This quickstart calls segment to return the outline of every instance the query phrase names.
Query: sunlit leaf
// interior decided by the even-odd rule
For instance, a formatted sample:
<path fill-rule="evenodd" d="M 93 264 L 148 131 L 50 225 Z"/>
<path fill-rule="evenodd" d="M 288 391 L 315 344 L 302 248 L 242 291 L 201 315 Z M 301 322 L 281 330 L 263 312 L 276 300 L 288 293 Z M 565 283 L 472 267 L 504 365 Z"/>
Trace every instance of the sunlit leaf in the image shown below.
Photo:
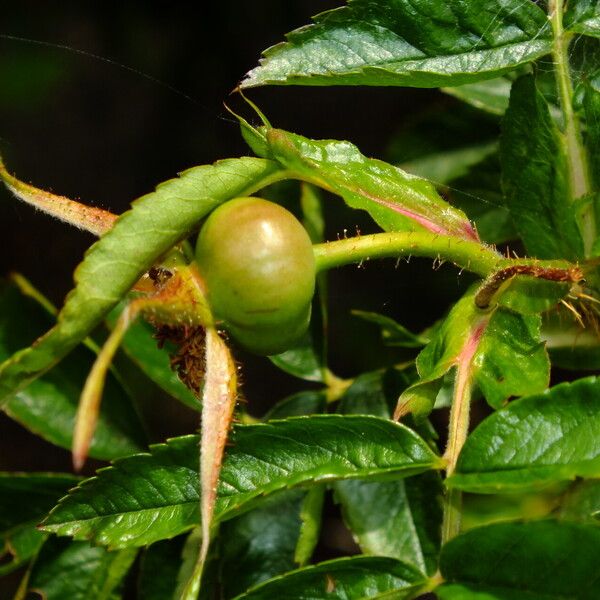
<path fill-rule="evenodd" d="M 267 49 L 260 65 L 250 72 L 242 83 L 243 88 L 268 84 L 287 85 L 394 85 L 420 87 L 452 86 L 494 77 L 549 52 L 551 39 L 546 16 L 534 3 L 511 0 L 499 4 L 491 0 L 464 3 L 457 0 L 432 0 L 415 5 L 407 0 L 351 0 L 346 6 L 323 13 L 313 18 L 315 23 L 287 34 L 287 41 Z"/>
<path fill-rule="evenodd" d="M 531 396 L 512 402 L 506 407 L 485 419 L 469 437 L 459 457 L 456 473 L 448 480 L 450 485 L 472 491 L 487 493 L 524 489 L 542 485 L 552 482 L 570 480 L 577 476 L 596 477 L 600 475 L 600 380 L 590 377 L 575 382 L 557 385 L 543 394 Z"/>
<path fill-rule="evenodd" d="M 546 350 L 540 339 L 541 318 L 536 315 L 522 315 L 501 307 L 487 313 L 481 311 L 475 306 L 474 297 L 475 288 L 472 288 L 452 309 L 444 322 L 436 331 L 431 340 L 417 358 L 417 368 L 421 379 L 402 394 L 399 401 L 399 415 L 411 412 L 417 416 L 427 415 L 432 409 L 445 374 L 462 360 L 467 348 L 472 345 L 472 376 L 486 399 L 493 407 L 498 408 L 509 398 L 543 391 L 549 383 L 549 362 Z"/>
<path fill-rule="evenodd" d="M 498 115 L 503 115 L 508 107 L 511 85 L 510 79 L 503 77 L 453 87 L 443 88 L 444 92 L 453 96 L 477 108 L 490 113 Z"/>
<path fill-rule="evenodd" d="M 600 37 L 600 3 L 596 0 L 570 0 L 568 4 L 568 8 L 564 16 L 564 22 L 565 28 L 569 31 L 580 33 L 590 36 L 596 37 Z"/>
<path fill-rule="evenodd" d="M 399 168 L 379 160 L 367 158 L 353 145 L 348 142 L 328 140 L 314 141 L 298 135 L 270 128 L 266 133 L 266 139 L 275 158 L 294 173 L 341 196 L 350 207 L 365 210 L 385 231 L 408 231 L 421 230 L 473 240 L 478 237 L 467 217 L 444 201 L 430 182 L 407 173 Z"/>
<path fill-rule="evenodd" d="M 382 419 L 371 417 L 321 415 L 310 417 L 299 417 L 257 425 L 235 427 L 231 435 L 231 443 L 222 466 L 215 511 L 215 521 L 223 521 L 249 509 L 263 496 L 290 487 L 351 478 L 404 477 L 440 467 L 441 461 L 421 438 L 404 426 Z M 56 507 L 45 522 L 45 530 L 82 539 L 88 538 L 111 547 L 143 545 L 180 534 L 199 523 L 198 442 L 197 436 L 185 436 L 151 448 L 151 453 L 120 459 L 113 467 L 99 471 L 98 477 L 86 481 Z"/>

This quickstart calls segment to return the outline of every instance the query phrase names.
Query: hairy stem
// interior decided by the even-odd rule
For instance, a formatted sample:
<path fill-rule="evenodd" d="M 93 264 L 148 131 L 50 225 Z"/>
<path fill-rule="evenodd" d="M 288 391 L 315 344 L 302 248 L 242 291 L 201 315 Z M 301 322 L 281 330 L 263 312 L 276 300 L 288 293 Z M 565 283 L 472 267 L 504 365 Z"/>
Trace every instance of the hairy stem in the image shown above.
<path fill-rule="evenodd" d="M 448 260 L 465 269 L 484 276 L 492 272 L 503 259 L 494 249 L 481 243 L 427 232 L 385 232 L 318 244 L 313 247 L 318 272 L 343 265 L 376 258 L 411 256 L 422 256 L 442 260 Z"/>
<path fill-rule="evenodd" d="M 564 122 L 564 133 L 568 168 L 569 184 L 572 200 L 578 199 L 590 193 L 592 189 L 590 179 L 587 155 L 582 139 L 579 121 L 573 109 L 573 86 L 569 68 L 568 49 L 571 35 L 563 31 L 563 17 L 564 5 L 563 0 L 549 0 L 549 13 L 554 39 L 552 52 L 556 75 L 557 85 Z M 596 238 L 596 227 L 594 211 L 592 205 L 587 205 L 581 214 L 581 226 L 586 256 L 590 255 L 591 248 Z"/>
<path fill-rule="evenodd" d="M 468 433 L 470 417 L 472 361 L 490 317 L 486 317 L 481 319 L 473 329 L 458 358 L 452 405 L 450 415 L 447 447 L 444 456 L 447 464 L 446 471 L 447 477 L 451 476 L 455 469 L 460 452 L 466 440 Z M 442 533 L 442 544 L 447 542 L 458 534 L 460 530 L 462 511 L 462 495 L 460 491 L 452 488 L 447 491 L 444 499 Z"/>
<path fill-rule="evenodd" d="M 441 261 L 450 261 L 459 267 L 484 277 L 500 271 L 516 275 L 520 274 L 560 281 L 574 281 L 581 277 L 582 272 L 578 266 L 564 260 L 543 260 L 527 258 L 515 258 L 511 259 L 503 257 L 491 247 L 477 242 L 425 232 L 385 232 L 317 244 L 313 246 L 317 268 L 319 272 L 345 265 L 381 258 L 397 258 L 405 256 L 416 256 L 427 257 Z"/>

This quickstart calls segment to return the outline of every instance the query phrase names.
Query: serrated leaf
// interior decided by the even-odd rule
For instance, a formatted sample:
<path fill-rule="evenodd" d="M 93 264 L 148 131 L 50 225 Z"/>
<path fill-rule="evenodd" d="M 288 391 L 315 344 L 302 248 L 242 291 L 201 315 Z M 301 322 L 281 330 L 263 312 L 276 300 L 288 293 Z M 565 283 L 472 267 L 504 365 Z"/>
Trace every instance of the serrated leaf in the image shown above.
<path fill-rule="evenodd" d="M 138 590 L 137 599 L 142 600 L 173 600 L 177 582 L 177 577 L 182 561 L 182 553 L 185 537 L 181 536 L 174 539 L 160 541 L 150 546 L 144 550 L 140 563 L 140 572 L 138 580 Z"/>
<path fill-rule="evenodd" d="M 465 490 L 487 493 L 525 489 L 541 486 L 550 482 L 570 480 L 577 476 L 594 477 L 600 475 L 600 380 L 593 376 L 575 382 L 557 385 L 545 393 L 516 400 L 483 421 L 469 437 L 459 457 L 456 472 L 447 482 L 451 485 Z"/>
<path fill-rule="evenodd" d="M 568 4 L 568 8 L 564 16 L 564 25 L 566 30 L 595 37 L 600 37 L 600 3 L 596 0 L 570 0 Z"/>
<path fill-rule="evenodd" d="M 273 162 L 254 158 L 228 159 L 211 165 L 192 168 L 181 174 L 180 178 L 168 181 L 157 187 L 156 191 L 135 201 L 131 210 L 121 215 L 114 227 L 89 249 L 84 260 L 75 272 L 76 287 L 69 295 L 59 316 L 57 325 L 37 341 L 35 346 L 20 351 L 0 366 L 0 404 L 54 365 L 80 342 L 118 302 L 143 274 L 168 250 L 192 232 L 206 214 L 227 199 L 250 193 L 277 179 L 278 167 Z"/>
<path fill-rule="evenodd" d="M 88 373 L 95 359 L 95 354 L 81 344 L 60 366 L 20 391 L 5 404 L 4 412 L 33 432 L 54 444 L 67 449 L 71 448 L 75 418 L 81 392 Z M 146 437 L 139 417 L 127 395 L 113 373 L 109 373 L 106 382 L 105 401 L 99 417 L 98 427 L 90 449 L 90 456 L 101 459 L 111 459 L 141 450 L 146 447 Z M 0 285 L 0 360 L 6 359 L 15 351 L 30 343 L 52 324 L 52 319 L 42 307 L 30 297 L 21 293 L 15 284 Z"/>
<path fill-rule="evenodd" d="M 506 77 L 500 77 L 492 79 L 453 87 L 443 88 L 442 91 L 481 110 L 497 115 L 503 115 L 508 107 L 511 85 L 511 80 Z"/>
<path fill-rule="evenodd" d="M 491 78 L 550 52 L 551 38 L 546 16 L 533 2 L 512 0 L 499 4 L 491 0 L 470 2 L 430 0 L 417 5 L 407 0 L 350 0 L 347 6 L 325 12 L 313 18 L 315 23 L 287 34 L 287 41 L 266 50 L 260 65 L 248 73 L 241 87 L 251 87 L 268 84 L 285 85 L 372 85 L 426 87 L 451 86 Z"/>
<path fill-rule="evenodd" d="M 329 140 L 316 141 L 278 129 L 269 129 L 265 135 L 273 156 L 285 167 L 299 177 L 310 181 L 341 196 L 350 207 L 365 210 L 385 231 L 407 231 L 424 230 L 445 235 L 450 235 L 477 241 L 477 235 L 467 217 L 442 199 L 430 182 L 406 173 L 399 168 L 379 160 L 364 157 L 355 146 L 348 142 Z"/>
<path fill-rule="evenodd" d="M 514 82 L 509 106 L 502 124 L 501 149 L 502 180 L 506 204 L 529 254 L 538 258 L 557 258 L 576 259 L 583 255 L 583 244 L 577 223 L 568 182 L 566 156 L 559 132 L 550 115 L 547 102 L 537 89 L 533 76 L 527 74 Z"/>
<path fill-rule="evenodd" d="M 38 593 L 46 600 L 113 600 L 115 591 L 119 589 L 124 577 L 135 559 L 137 552 L 134 548 L 114 552 L 110 552 L 103 548 L 92 546 L 85 542 L 73 542 L 69 540 L 51 538 L 44 545 L 34 565 L 29 582 L 29 589 Z"/>
<path fill-rule="evenodd" d="M 78 478 L 70 475 L 37 473 L 26 474 L 8 473 L 0 473 L 0 576 L 9 573 L 29 560 L 39 551 L 47 535 L 37 530 L 37 524 L 69 489 L 77 484 Z"/>
<path fill-rule="evenodd" d="M 545 600 L 573 598 L 594 598 L 600 561 L 600 528 L 548 521 L 525 523 L 501 523 L 474 529 L 453 539 L 443 548 L 441 560 L 441 571 L 447 582 L 435 591 L 441 600 L 479 600 L 497 598 L 512 600 L 528 599 L 535 600 Z"/>
<path fill-rule="evenodd" d="M 299 515 L 305 492 L 295 490 L 279 493 L 269 498 L 259 507 L 223 524 L 220 531 L 221 550 L 221 576 L 224 598 L 231 598 L 264 581 L 297 567 L 294 558 L 302 523 Z M 227 575 L 231 573 L 235 573 L 235 578 Z"/>
<path fill-rule="evenodd" d="M 185 386 L 171 367 L 167 348 L 158 348 L 157 341 L 153 336 L 155 331 L 151 325 L 142 319 L 137 319 L 129 326 L 121 343 L 121 347 L 127 355 L 142 371 L 145 375 L 153 381 L 168 394 L 194 410 L 200 410 L 200 402 L 190 389 Z M 120 310 L 116 309 L 108 315 L 107 320 L 112 329 L 116 323 Z"/>
<path fill-rule="evenodd" d="M 499 307 L 490 313 L 485 313 L 476 308 L 474 300 L 475 286 L 452 308 L 446 319 L 417 358 L 417 368 L 421 379 L 403 393 L 399 400 L 399 415 L 410 411 L 418 417 L 428 414 L 432 410 L 444 376 L 450 370 L 466 359 L 471 362 L 471 375 L 490 405 L 498 409 L 509 397 L 541 392 L 548 386 L 550 366 L 546 350 L 540 339 L 541 318 L 536 315 L 524 315 Z"/>
<path fill-rule="evenodd" d="M 305 600 L 321 598 L 346 600 L 350 598 L 354 599 L 386 597 L 400 599 L 411 597 L 425 582 L 424 576 L 411 567 L 391 558 L 359 556 L 332 560 L 291 572 L 266 582 L 235 598 L 235 600 L 255 600 L 281 598 L 288 600 Z"/>
<path fill-rule="evenodd" d="M 290 487 L 340 479 L 391 476 L 402 477 L 441 467 L 441 461 L 421 438 L 404 426 L 373 417 L 344 417 L 337 415 L 320 415 L 311 417 L 299 417 L 265 424 L 235 427 L 230 438 L 231 443 L 222 466 L 215 511 L 215 521 L 223 521 L 249 509 L 263 496 Z M 199 523 L 197 436 L 185 436 L 151 448 L 151 453 L 121 459 L 112 467 L 100 470 L 97 477 L 86 481 L 56 507 L 44 523 L 44 529 L 79 539 L 87 538 L 114 548 L 147 544 L 177 535 Z"/>

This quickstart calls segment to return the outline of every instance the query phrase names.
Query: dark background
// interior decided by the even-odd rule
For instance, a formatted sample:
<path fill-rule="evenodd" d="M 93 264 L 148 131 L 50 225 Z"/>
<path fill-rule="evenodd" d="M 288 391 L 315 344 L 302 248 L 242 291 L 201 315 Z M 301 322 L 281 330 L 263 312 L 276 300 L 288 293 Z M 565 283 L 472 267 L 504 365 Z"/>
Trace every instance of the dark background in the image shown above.
<path fill-rule="evenodd" d="M 257 0 L 250 2 L 223 0 L 208 10 L 199 3 L 194 14 L 187 4 L 153 2 L 112 4 L 108 2 L 71 6 L 67 3 L 20 1 L 3 12 L 0 34 L 33 40 L 26 42 L 0 37 L 0 150 L 9 169 L 27 182 L 120 214 L 131 201 L 187 167 L 249 153 L 235 124 L 223 107 L 224 99 L 238 110 L 247 111 L 239 97 L 228 95 L 247 71 L 257 63 L 261 50 L 281 40 L 285 32 L 309 22 L 309 16 L 340 4 L 339 0 Z M 454 268 L 444 267 L 432 276 L 431 261 L 415 260 L 395 266 L 394 261 L 370 263 L 364 268 L 348 267 L 331 274 L 332 368 L 343 377 L 380 366 L 378 357 L 393 361 L 395 355 L 381 353 L 376 329 L 347 316 L 352 307 L 386 313 L 417 331 L 439 318 L 469 280 Z M 395 88 L 315 88 L 279 87 L 249 92 L 274 125 L 315 138 L 351 139 L 366 154 L 384 159 L 396 133 L 424 111 L 452 110 L 453 101 L 436 91 Z M 0 276 L 19 270 L 59 306 L 72 285 L 72 272 L 94 238 L 34 211 L 0 189 Z M 39 440 L 4 416 L 0 416 L 0 470 L 70 470 L 69 454 Z M 276 371 L 267 361 L 238 354 L 244 367 L 245 392 L 251 411 L 257 414 L 290 392 L 306 386 Z M 151 388 L 143 400 L 154 440 L 195 430 L 197 417 Z M 374 230 L 364 215 L 345 209 L 340 201 L 333 198 L 328 206 L 328 239 L 359 227 L 363 232 Z"/>

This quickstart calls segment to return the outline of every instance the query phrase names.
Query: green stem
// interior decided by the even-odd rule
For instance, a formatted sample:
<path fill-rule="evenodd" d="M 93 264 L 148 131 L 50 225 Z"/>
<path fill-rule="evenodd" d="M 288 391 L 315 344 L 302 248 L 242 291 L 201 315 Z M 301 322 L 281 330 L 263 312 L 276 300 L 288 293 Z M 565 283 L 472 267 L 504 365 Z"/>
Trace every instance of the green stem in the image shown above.
<path fill-rule="evenodd" d="M 592 190 L 587 156 L 581 133 L 579 121 L 573 109 L 573 86 L 570 73 L 568 51 L 571 35 L 563 30 L 563 17 L 564 5 L 563 0 L 550 0 L 549 5 L 550 19 L 554 38 L 552 54 L 555 67 L 557 85 L 564 122 L 564 131 L 567 159 L 570 191 L 572 200 L 588 195 Z M 581 226 L 586 256 L 590 255 L 591 248 L 596 238 L 596 227 L 594 211 L 592 205 L 587 205 L 581 215 Z"/>
<path fill-rule="evenodd" d="M 407 256 L 411 255 L 451 261 L 460 267 L 485 277 L 492 272 L 503 259 L 494 249 L 481 243 L 468 240 L 425 232 L 385 232 L 318 244 L 313 247 L 318 271 L 322 271 L 347 264 L 378 258 Z"/>

